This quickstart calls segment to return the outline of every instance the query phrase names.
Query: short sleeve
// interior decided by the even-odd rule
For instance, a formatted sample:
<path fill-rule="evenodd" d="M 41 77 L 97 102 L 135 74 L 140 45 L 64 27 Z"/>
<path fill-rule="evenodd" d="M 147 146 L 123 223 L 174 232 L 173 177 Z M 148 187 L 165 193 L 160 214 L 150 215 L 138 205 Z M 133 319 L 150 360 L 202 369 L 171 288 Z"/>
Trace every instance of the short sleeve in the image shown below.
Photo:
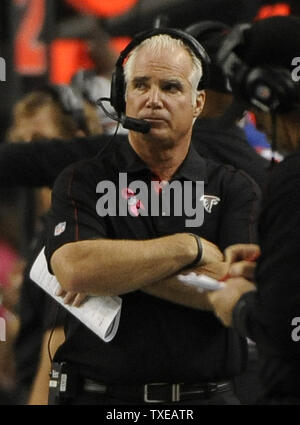
<path fill-rule="evenodd" d="M 97 215 L 96 208 L 96 186 L 92 175 L 88 175 L 84 170 L 84 161 L 69 167 L 61 173 L 55 183 L 52 194 L 52 200 L 51 209 L 47 219 L 47 240 L 45 252 L 50 272 L 52 271 L 49 265 L 52 254 L 59 248 L 65 244 L 82 240 L 105 238 L 107 235 L 104 218 Z M 75 166 L 81 163 L 81 167 Z"/>
<path fill-rule="evenodd" d="M 221 225 L 219 231 L 219 246 L 222 250 L 231 245 L 238 243 L 258 243 L 258 219 L 261 207 L 261 190 L 252 178 L 242 171 L 238 171 L 234 170 L 230 179 L 223 180 L 227 187 L 224 188 L 225 199 L 223 204 L 225 207 L 222 216 Z"/>

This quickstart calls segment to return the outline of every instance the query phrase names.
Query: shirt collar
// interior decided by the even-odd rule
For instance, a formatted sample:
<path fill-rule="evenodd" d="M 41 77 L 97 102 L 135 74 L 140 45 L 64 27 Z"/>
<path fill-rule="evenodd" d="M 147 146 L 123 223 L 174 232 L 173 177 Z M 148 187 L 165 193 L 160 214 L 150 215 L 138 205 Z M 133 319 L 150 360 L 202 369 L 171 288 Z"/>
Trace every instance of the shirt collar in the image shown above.
<path fill-rule="evenodd" d="M 196 181 L 204 181 L 205 185 L 207 183 L 206 162 L 198 153 L 195 149 L 191 143 L 188 153 L 186 157 L 174 175 L 172 180 L 183 178 L 187 180 Z M 150 172 L 150 171 L 147 165 L 138 155 L 131 146 L 129 142 L 123 141 L 123 144 L 121 144 L 121 163 L 120 163 L 122 170 L 130 174 L 146 171 Z"/>
<path fill-rule="evenodd" d="M 143 171 L 149 170 L 147 165 L 138 155 L 134 150 L 128 140 L 123 142 L 120 146 L 120 150 L 118 150 L 117 154 L 119 157 L 117 162 L 121 167 L 122 171 L 132 174 L 137 173 Z"/>
<path fill-rule="evenodd" d="M 181 177 L 182 177 L 188 180 L 195 181 L 204 181 L 205 185 L 207 183 L 206 162 L 199 154 L 195 149 L 191 143 L 188 153 L 186 157 L 183 162 L 178 169 L 173 177 L 173 181 Z"/>

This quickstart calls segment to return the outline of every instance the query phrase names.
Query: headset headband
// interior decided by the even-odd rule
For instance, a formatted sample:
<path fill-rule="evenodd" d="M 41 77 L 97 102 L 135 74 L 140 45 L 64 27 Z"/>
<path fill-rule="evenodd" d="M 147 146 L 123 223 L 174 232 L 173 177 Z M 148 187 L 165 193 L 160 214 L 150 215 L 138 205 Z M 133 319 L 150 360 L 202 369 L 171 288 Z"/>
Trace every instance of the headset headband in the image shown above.
<path fill-rule="evenodd" d="M 198 90 L 208 87 L 209 71 L 209 66 L 210 60 L 208 55 L 205 50 L 197 40 L 196 40 L 190 35 L 180 30 L 169 28 L 157 28 L 149 31 L 145 31 L 138 34 L 135 37 L 125 48 L 121 53 L 116 63 L 115 70 L 112 75 L 110 99 L 111 104 L 117 113 L 119 117 L 124 113 L 126 108 L 125 101 L 125 81 L 123 65 L 125 60 L 133 49 L 147 39 L 157 35 L 168 35 L 173 38 L 182 40 L 185 45 L 190 48 L 190 49 L 201 62 L 203 71 L 201 79 L 198 85 Z"/>
<path fill-rule="evenodd" d="M 185 33 L 186 32 L 192 36 L 197 39 L 198 36 L 205 36 L 206 34 L 215 33 L 213 34 L 225 32 L 226 34 L 229 30 L 231 28 L 227 25 L 221 22 L 217 21 L 213 21 L 207 20 L 209 21 L 200 21 L 191 25 L 186 28 L 185 29 Z"/>
<path fill-rule="evenodd" d="M 125 48 L 121 53 L 116 63 L 116 67 L 123 67 L 124 61 L 132 50 L 137 46 L 147 39 L 157 35 L 163 35 L 165 34 L 170 36 L 173 38 L 182 40 L 185 45 L 188 46 L 195 55 L 201 62 L 203 70 L 203 73 L 200 84 L 201 84 L 201 89 L 207 87 L 208 80 L 209 76 L 208 64 L 210 63 L 210 59 L 207 53 L 201 44 L 189 34 L 177 29 L 169 28 L 157 28 L 148 31 L 144 31 L 137 34 L 134 38 Z"/>

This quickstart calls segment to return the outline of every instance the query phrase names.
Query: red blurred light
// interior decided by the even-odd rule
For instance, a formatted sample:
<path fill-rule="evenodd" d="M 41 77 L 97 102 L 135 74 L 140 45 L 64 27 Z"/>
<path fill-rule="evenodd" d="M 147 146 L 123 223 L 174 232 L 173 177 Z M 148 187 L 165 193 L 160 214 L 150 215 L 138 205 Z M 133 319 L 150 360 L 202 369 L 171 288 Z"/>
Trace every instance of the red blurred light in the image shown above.
<path fill-rule="evenodd" d="M 104 17 L 113 17 L 111 16 L 122 14 L 126 12 L 136 4 L 138 0 L 78 0 L 64 0 L 78 10 L 83 13 L 92 14 L 98 15 Z"/>
<path fill-rule="evenodd" d="M 291 10 L 290 5 L 289 5 L 285 3 L 278 3 L 274 5 L 265 5 L 260 8 L 254 20 L 259 20 L 268 18 L 274 16 L 287 16 L 291 14 Z"/>

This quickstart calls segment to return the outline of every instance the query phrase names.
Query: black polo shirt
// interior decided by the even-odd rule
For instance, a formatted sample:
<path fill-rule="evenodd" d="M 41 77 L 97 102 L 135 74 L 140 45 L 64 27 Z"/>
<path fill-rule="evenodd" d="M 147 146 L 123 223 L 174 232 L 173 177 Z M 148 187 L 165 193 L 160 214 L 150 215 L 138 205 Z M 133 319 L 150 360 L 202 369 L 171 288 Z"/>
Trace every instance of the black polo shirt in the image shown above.
<path fill-rule="evenodd" d="M 112 181 L 118 187 L 120 173 L 127 173 L 128 183 L 137 180 L 143 180 L 149 188 L 153 177 L 149 169 L 126 141 L 117 139 L 95 158 L 79 162 L 66 169 L 60 176 L 54 186 L 52 207 L 49 223 L 49 231 L 46 253 L 48 264 L 54 251 L 64 244 L 78 240 L 101 238 L 138 240 L 154 238 L 179 232 L 194 232 L 215 243 L 222 249 L 235 242 L 256 242 L 256 221 L 259 198 L 259 190 L 253 180 L 241 171 L 201 158 L 192 147 L 174 177 L 178 182 L 194 181 L 204 181 L 205 196 L 214 196 L 215 202 L 206 204 L 203 225 L 196 227 L 186 227 L 186 215 L 176 216 L 172 207 L 170 217 L 160 207 L 159 216 L 144 215 L 108 216 L 100 217 L 97 211 L 97 204 L 100 195 L 96 189 L 99 182 Z M 66 341 L 56 354 L 56 360 L 79 364 L 86 377 L 107 383 L 186 382 L 197 382 L 228 378 L 240 373 L 245 362 L 246 344 L 233 330 L 224 328 L 211 312 L 205 312 L 177 305 L 146 294 L 140 290 L 122 295 L 123 301 L 120 324 L 116 337 L 109 343 L 105 343 L 88 330 L 74 318 L 69 315 L 66 325 Z"/>
<path fill-rule="evenodd" d="M 217 162 L 225 164 L 229 164 L 236 168 L 244 171 L 256 181 L 260 188 L 264 190 L 268 180 L 270 171 L 270 162 L 257 153 L 247 140 L 245 131 L 237 125 L 233 124 L 230 126 L 224 127 L 221 120 L 216 119 L 198 118 L 193 127 L 192 142 L 198 153 L 203 157 L 212 159 Z"/>
<path fill-rule="evenodd" d="M 265 194 L 262 212 L 259 222 L 259 232 L 261 251 L 256 270 L 257 291 L 245 294 L 236 305 L 234 312 L 234 325 L 242 335 L 247 335 L 256 342 L 260 361 L 260 376 L 266 403 L 271 398 L 275 399 L 274 404 L 283 403 L 282 398 L 287 397 L 285 404 L 299 404 L 300 394 L 300 352 L 299 329 L 300 305 L 299 276 L 300 218 L 300 150 L 298 149 L 273 168 L 269 185 Z M 297 399 L 293 400 L 294 395 Z"/>

